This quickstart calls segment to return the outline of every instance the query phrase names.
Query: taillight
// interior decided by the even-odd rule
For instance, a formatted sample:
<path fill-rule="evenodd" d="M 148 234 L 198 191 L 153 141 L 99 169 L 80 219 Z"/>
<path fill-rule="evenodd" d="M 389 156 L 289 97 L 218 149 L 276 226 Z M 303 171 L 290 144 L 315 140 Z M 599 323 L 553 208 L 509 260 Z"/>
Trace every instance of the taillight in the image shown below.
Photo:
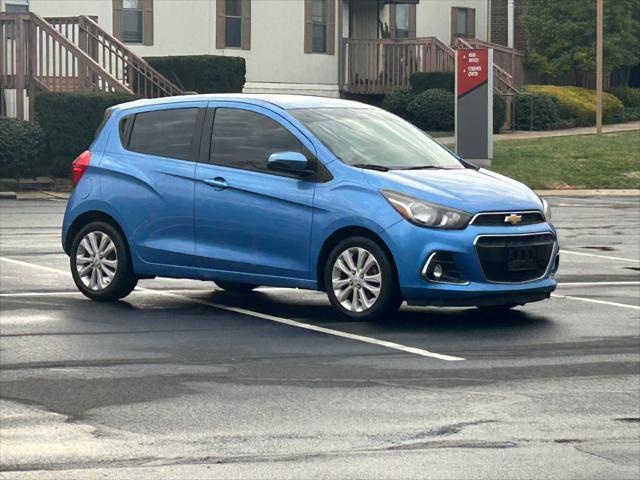
<path fill-rule="evenodd" d="M 71 181 L 73 186 L 77 185 L 88 166 L 90 162 L 91 154 L 89 150 L 87 150 L 82 153 L 72 162 L 71 173 Z"/>

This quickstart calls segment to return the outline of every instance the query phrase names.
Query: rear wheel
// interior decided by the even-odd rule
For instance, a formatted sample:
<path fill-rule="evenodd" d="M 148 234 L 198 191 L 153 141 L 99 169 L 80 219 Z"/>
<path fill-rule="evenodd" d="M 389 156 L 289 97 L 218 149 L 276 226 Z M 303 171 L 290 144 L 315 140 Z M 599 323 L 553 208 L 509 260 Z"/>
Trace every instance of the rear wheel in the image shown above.
<path fill-rule="evenodd" d="M 328 297 L 335 309 L 347 318 L 361 320 L 373 320 L 395 312 L 399 307 L 402 301 L 391 261 L 385 251 L 374 241 L 366 237 L 352 237 L 342 241 L 333 249 L 328 258 L 324 274 L 324 282 Z"/>
<path fill-rule="evenodd" d="M 88 224 L 81 229 L 74 239 L 70 254 L 70 263 L 72 275 L 75 283 L 79 290 L 87 297 L 99 301 L 113 301 L 127 296 L 135 287 L 137 283 L 137 277 L 133 274 L 127 245 L 125 239 L 118 230 L 108 223 L 95 221 Z"/>
<path fill-rule="evenodd" d="M 215 281 L 216 285 L 226 291 L 237 293 L 246 293 L 251 291 L 258 287 L 258 285 L 240 283 L 236 282 L 224 281 Z"/>

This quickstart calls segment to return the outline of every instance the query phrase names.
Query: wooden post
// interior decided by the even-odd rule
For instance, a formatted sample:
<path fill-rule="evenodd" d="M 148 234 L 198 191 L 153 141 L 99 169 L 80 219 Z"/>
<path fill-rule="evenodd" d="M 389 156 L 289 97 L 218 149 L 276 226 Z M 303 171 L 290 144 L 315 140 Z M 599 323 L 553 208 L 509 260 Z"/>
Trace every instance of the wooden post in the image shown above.
<path fill-rule="evenodd" d="M 15 50 L 16 54 L 15 63 L 15 70 L 16 112 L 16 117 L 21 120 L 25 120 L 24 109 L 25 73 L 25 38 L 23 24 L 23 16 L 17 14 L 15 28 L 16 32 L 15 39 Z"/>
<path fill-rule="evenodd" d="M 596 105 L 596 133 L 599 134 L 602 132 L 602 98 L 603 76 L 603 4 L 604 0 L 596 0 L 597 15 L 596 24 Z"/>
<path fill-rule="evenodd" d="M 38 49 L 37 30 L 36 25 L 30 21 L 26 24 L 28 28 L 28 36 L 27 49 L 29 61 L 28 72 L 29 72 L 28 79 L 29 116 L 30 123 L 35 123 L 35 103 L 36 89 L 35 80 L 37 77 L 37 57 Z"/>

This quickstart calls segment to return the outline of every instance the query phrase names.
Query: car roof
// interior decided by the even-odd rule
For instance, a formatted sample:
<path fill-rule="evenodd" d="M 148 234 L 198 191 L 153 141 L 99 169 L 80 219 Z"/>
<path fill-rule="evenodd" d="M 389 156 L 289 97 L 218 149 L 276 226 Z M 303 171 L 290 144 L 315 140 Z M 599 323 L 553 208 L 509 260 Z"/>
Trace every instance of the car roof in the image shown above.
<path fill-rule="evenodd" d="M 286 110 L 309 108 L 374 108 L 368 105 L 355 101 L 318 96 L 300 95 L 251 94 L 195 94 L 193 95 L 186 95 L 166 97 L 154 99 L 144 99 L 128 102 L 115 106 L 114 109 L 125 109 L 146 106 L 169 104 L 177 102 L 192 101 L 233 101 L 237 102 L 263 106 L 270 105 Z"/>

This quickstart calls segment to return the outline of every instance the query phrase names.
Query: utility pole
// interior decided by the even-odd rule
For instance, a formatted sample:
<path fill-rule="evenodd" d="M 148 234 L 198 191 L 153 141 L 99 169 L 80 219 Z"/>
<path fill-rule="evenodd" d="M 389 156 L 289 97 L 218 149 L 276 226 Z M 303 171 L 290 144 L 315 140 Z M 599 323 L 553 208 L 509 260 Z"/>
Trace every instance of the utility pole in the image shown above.
<path fill-rule="evenodd" d="M 604 0 L 596 0 L 596 8 L 597 12 L 596 25 L 596 133 L 598 134 L 602 133 L 602 99 L 603 77 L 603 4 Z"/>

